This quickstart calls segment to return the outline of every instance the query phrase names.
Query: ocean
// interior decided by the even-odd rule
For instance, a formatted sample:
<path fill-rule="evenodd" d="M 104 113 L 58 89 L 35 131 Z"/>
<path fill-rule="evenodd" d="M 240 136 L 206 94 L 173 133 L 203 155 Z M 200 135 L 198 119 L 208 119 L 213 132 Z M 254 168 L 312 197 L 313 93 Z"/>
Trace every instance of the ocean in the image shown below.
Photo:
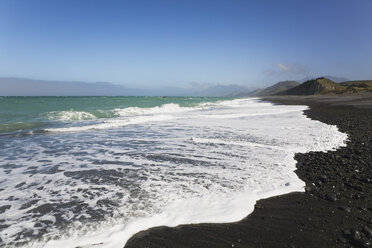
<path fill-rule="evenodd" d="M 309 119 L 302 113 L 308 107 L 276 105 L 253 98 L 149 97 L 0 97 L 0 247 L 107 247 L 123 247 L 128 239 L 139 231 L 159 225 L 175 226 L 180 224 L 228 222 L 238 221 L 253 211 L 255 202 L 259 199 L 296 191 L 304 191 L 304 184 L 294 172 L 296 163 L 293 154 L 301 152 L 334 150 L 345 145 L 347 135 L 338 131 L 337 127 Z"/>

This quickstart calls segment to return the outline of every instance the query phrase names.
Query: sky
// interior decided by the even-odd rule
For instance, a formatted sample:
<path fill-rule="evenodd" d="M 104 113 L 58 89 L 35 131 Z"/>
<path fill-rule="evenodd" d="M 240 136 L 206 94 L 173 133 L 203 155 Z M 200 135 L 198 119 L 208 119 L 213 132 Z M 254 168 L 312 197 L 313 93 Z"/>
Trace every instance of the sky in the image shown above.
<path fill-rule="evenodd" d="M 252 1 L 224 0 L 195 0 L 152 0 L 148 1 L 88 0 L 0 0 L 0 77 L 18 77 L 47 80 L 97 82 L 111 82 L 131 87 L 140 87 L 147 88 L 184 86 L 191 83 L 210 84 L 237 84 L 245 86 L 265 86 L 281 80 L 289 80 L 315 76 L 329 75 L 354 79 L 372 79 L 372 0 L 272 0 Z"/>

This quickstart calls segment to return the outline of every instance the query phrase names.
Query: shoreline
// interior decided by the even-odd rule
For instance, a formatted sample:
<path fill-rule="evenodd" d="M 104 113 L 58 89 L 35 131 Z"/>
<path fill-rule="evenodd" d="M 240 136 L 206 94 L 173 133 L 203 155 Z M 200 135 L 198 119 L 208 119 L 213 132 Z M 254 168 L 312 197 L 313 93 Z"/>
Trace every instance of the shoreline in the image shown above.
<path fill-rule="evenodd" d="M 372 195 L 368 192 L 372 192 L 372 130 L 372 96 L 321 96 L 299 97 L 266 97 L 260 99 L 278 104 L 293 105 L 309 105 L 309 110 L 303 111 L 305 115 L 314 120 L 337 126 L 340 131 L 349 134 L 349 139 L 346 147 L 341 147 L 335 151 L 325 152 L 296 153 L 295 158 L 297 162 L 295 174 L 306 183 L 305 193 L 296 192 L 264 199 L 257 201 L 254 211 L 242 220 L 234 223 L 181 225 L 173 228 L 161 226 L 142 231 L 130 238 L 126 244 L 125 248 L 140 247 L 347 247 L 351 245 L 359 247 L 370 247 L 372 242 Z"/>

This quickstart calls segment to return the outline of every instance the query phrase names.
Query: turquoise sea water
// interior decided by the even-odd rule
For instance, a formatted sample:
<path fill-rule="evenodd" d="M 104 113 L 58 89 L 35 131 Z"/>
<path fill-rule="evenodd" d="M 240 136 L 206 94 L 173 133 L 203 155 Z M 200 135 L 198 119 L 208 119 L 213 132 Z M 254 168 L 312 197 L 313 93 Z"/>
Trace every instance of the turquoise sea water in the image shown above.
<path fill-rule="evenodd" d="M 59 126 L 76 121 L 91 120 L 105 118 L 111 118 L 120 117 L 124 109 L 131 110 L 126 108 L 149 108 L 158 107 L 168 103 L 177 104 L 181 107 L 193 107 L 204 102 L 215 102 L 223 98 L 185 97 L 0 97 L 0 133 L 42 128 L 53 126 Z M 132 114 L 135 114 L 133 109 Z"/>

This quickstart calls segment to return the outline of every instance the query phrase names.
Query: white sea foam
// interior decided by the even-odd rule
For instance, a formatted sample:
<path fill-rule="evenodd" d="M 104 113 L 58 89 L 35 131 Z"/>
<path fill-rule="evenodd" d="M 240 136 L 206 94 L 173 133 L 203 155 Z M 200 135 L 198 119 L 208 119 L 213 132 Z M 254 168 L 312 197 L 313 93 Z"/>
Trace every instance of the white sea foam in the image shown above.
<path fill-rule="evenodd" d="M 76 111 L 70 110 L 68 111 L 54 111 L 47 113 L 47 115 L 48 119 L 53 120 L 61 121 L 63 122 L 67 122 L 81 120 L 90 120 L 98 118 L 94 115 L 88 112 L 80 111 Z"/>
<path fill-rule="evenodd" d="M 48 119 L 55 121 L 68 122 L 90 120 L 111 118 L 124 117 L 131 117 L 147 115 L 155 115 L 160 114 L 160 115 L 176 113 L 191 111 L 197 109 L 194 107 L 182 107 L 178 104 L 170 103 L 148 108 L 134 107 L 118 108 L 103 110 L 104 109 L 99 109 L 96 111 L 100 114 L 97 116 L 89 112 L 72 110 L 66 111 L 54 111 L 46 113 Z M 211 103 L 201 103 L 198 109 L 206 108 Z"/>
<path fill-rule="evenodd" d="M 237 100 L 208 103 L 192 108 L 185 108 L 172 104 L 150 109 L 134 108 L 121 110 L 120 117 L 102 120 L 51 130 L 54 135 L 43 135 L 4 142 L 0 159 L 0 168 L 6 176 L 0 178 L 1 193 L 0 205 L 11 205 L 11 209 L 0 215 L 9 226 L 0 233 L 0 238 L 9 245 L 17 234 L 31 229 L 36 234 L 48 230 L 40 241 L 27 240 L 30 247 L 123 247 L 127 240 L 138 231 L 160 225 L 175 226 L 181 224 L 208 222 L 231 222 L 240 220 L 253 210 L 255 202 L 259 199 L 295 191 L 303 191 L 304 183 L 294 173 L 296 162 L 293 157 L 296 152 L 321 151 L 333 150 L 342 145 L 348 136 L 339 132 L 336 127 L 306 118 L 302 113 L 306 106 L 278 106 L 253 99 L 237 99 Z M 28 211 L 45 204 L 54 204 L 54 210 L 36 218 Z M 103 210 L 107 216 L 94 222 L 82 222 L 82 217 L 91 220 Z M 60 220 L 71 224 L 63 230 L 53 226 Z M 29 207 L 24 206 L 33 199 L 40 200 Z M 42 219 L 48 226 L 35 227 Z M 79 206 L 78 212 L 73 206 Z"/>
<path fill-rule="evenodd" d="M 104 129 L 117 128 L 133 124 L 139 124 L 152 121 L 152 122 L 157 121 L 163 121 L 172 119 L 173 117 L 169 115 L 156 115 L 154 116 L 139 116 L 131 118 L 125 119 L 108 119 L 104 121 L 93 124 L 87 124 L 79 126 L 74 126 L 59 128 L 49 128 L 45 129 L 45 131 L 52 132 L 76 132 L 90 130 L 97 130 Z"/>
<path fill-rule="evenodd" d="M 180 105 L 178 104 L 171 103 L 167 104 L 164 104 L 160 106 L 157 106 L 150 108 L 130 107 L 121 109 L 119 108 L 114 109 L 115 113 L 119 116 L 129 116 L 143 114 L 165 114 L 183 112 L 194 110 L 195 110 L 195 108 L 189 107 L 180 107 Z"/>
<path fill-rule="evenodd" d="M 194 108 L 190 107 L 181 107 L 177 104 L 170 103 L 150 108 L 131 107 L 125 108 L 116 108 L 112 110 L 100 110 L 101 112 L 106 113 L 110 112 L 110 116 L 118 118 L 104 118 L 93 123 L 91 122 L 82 122 L 74 123 L 72 126 L 59 128 L 48 128 L 44 131 L 53 132 L 75 132 L 96 129 L 105 129 L 122 127 L 127 125 L 143 123 L 153 121 L 165 121 L 173 118 L 172 114 L 177 114 L 190 111 L 194 111 L 198 109 L 205 109 L 206 105 Z M 61 121 L 84 120 L 88 120 L 97 119 L 94 115 L 86 112 L 72 111 L 63 111 L 59 112 L 51 112 L 54 114 L 49 118 L 54 118 Z"/>

